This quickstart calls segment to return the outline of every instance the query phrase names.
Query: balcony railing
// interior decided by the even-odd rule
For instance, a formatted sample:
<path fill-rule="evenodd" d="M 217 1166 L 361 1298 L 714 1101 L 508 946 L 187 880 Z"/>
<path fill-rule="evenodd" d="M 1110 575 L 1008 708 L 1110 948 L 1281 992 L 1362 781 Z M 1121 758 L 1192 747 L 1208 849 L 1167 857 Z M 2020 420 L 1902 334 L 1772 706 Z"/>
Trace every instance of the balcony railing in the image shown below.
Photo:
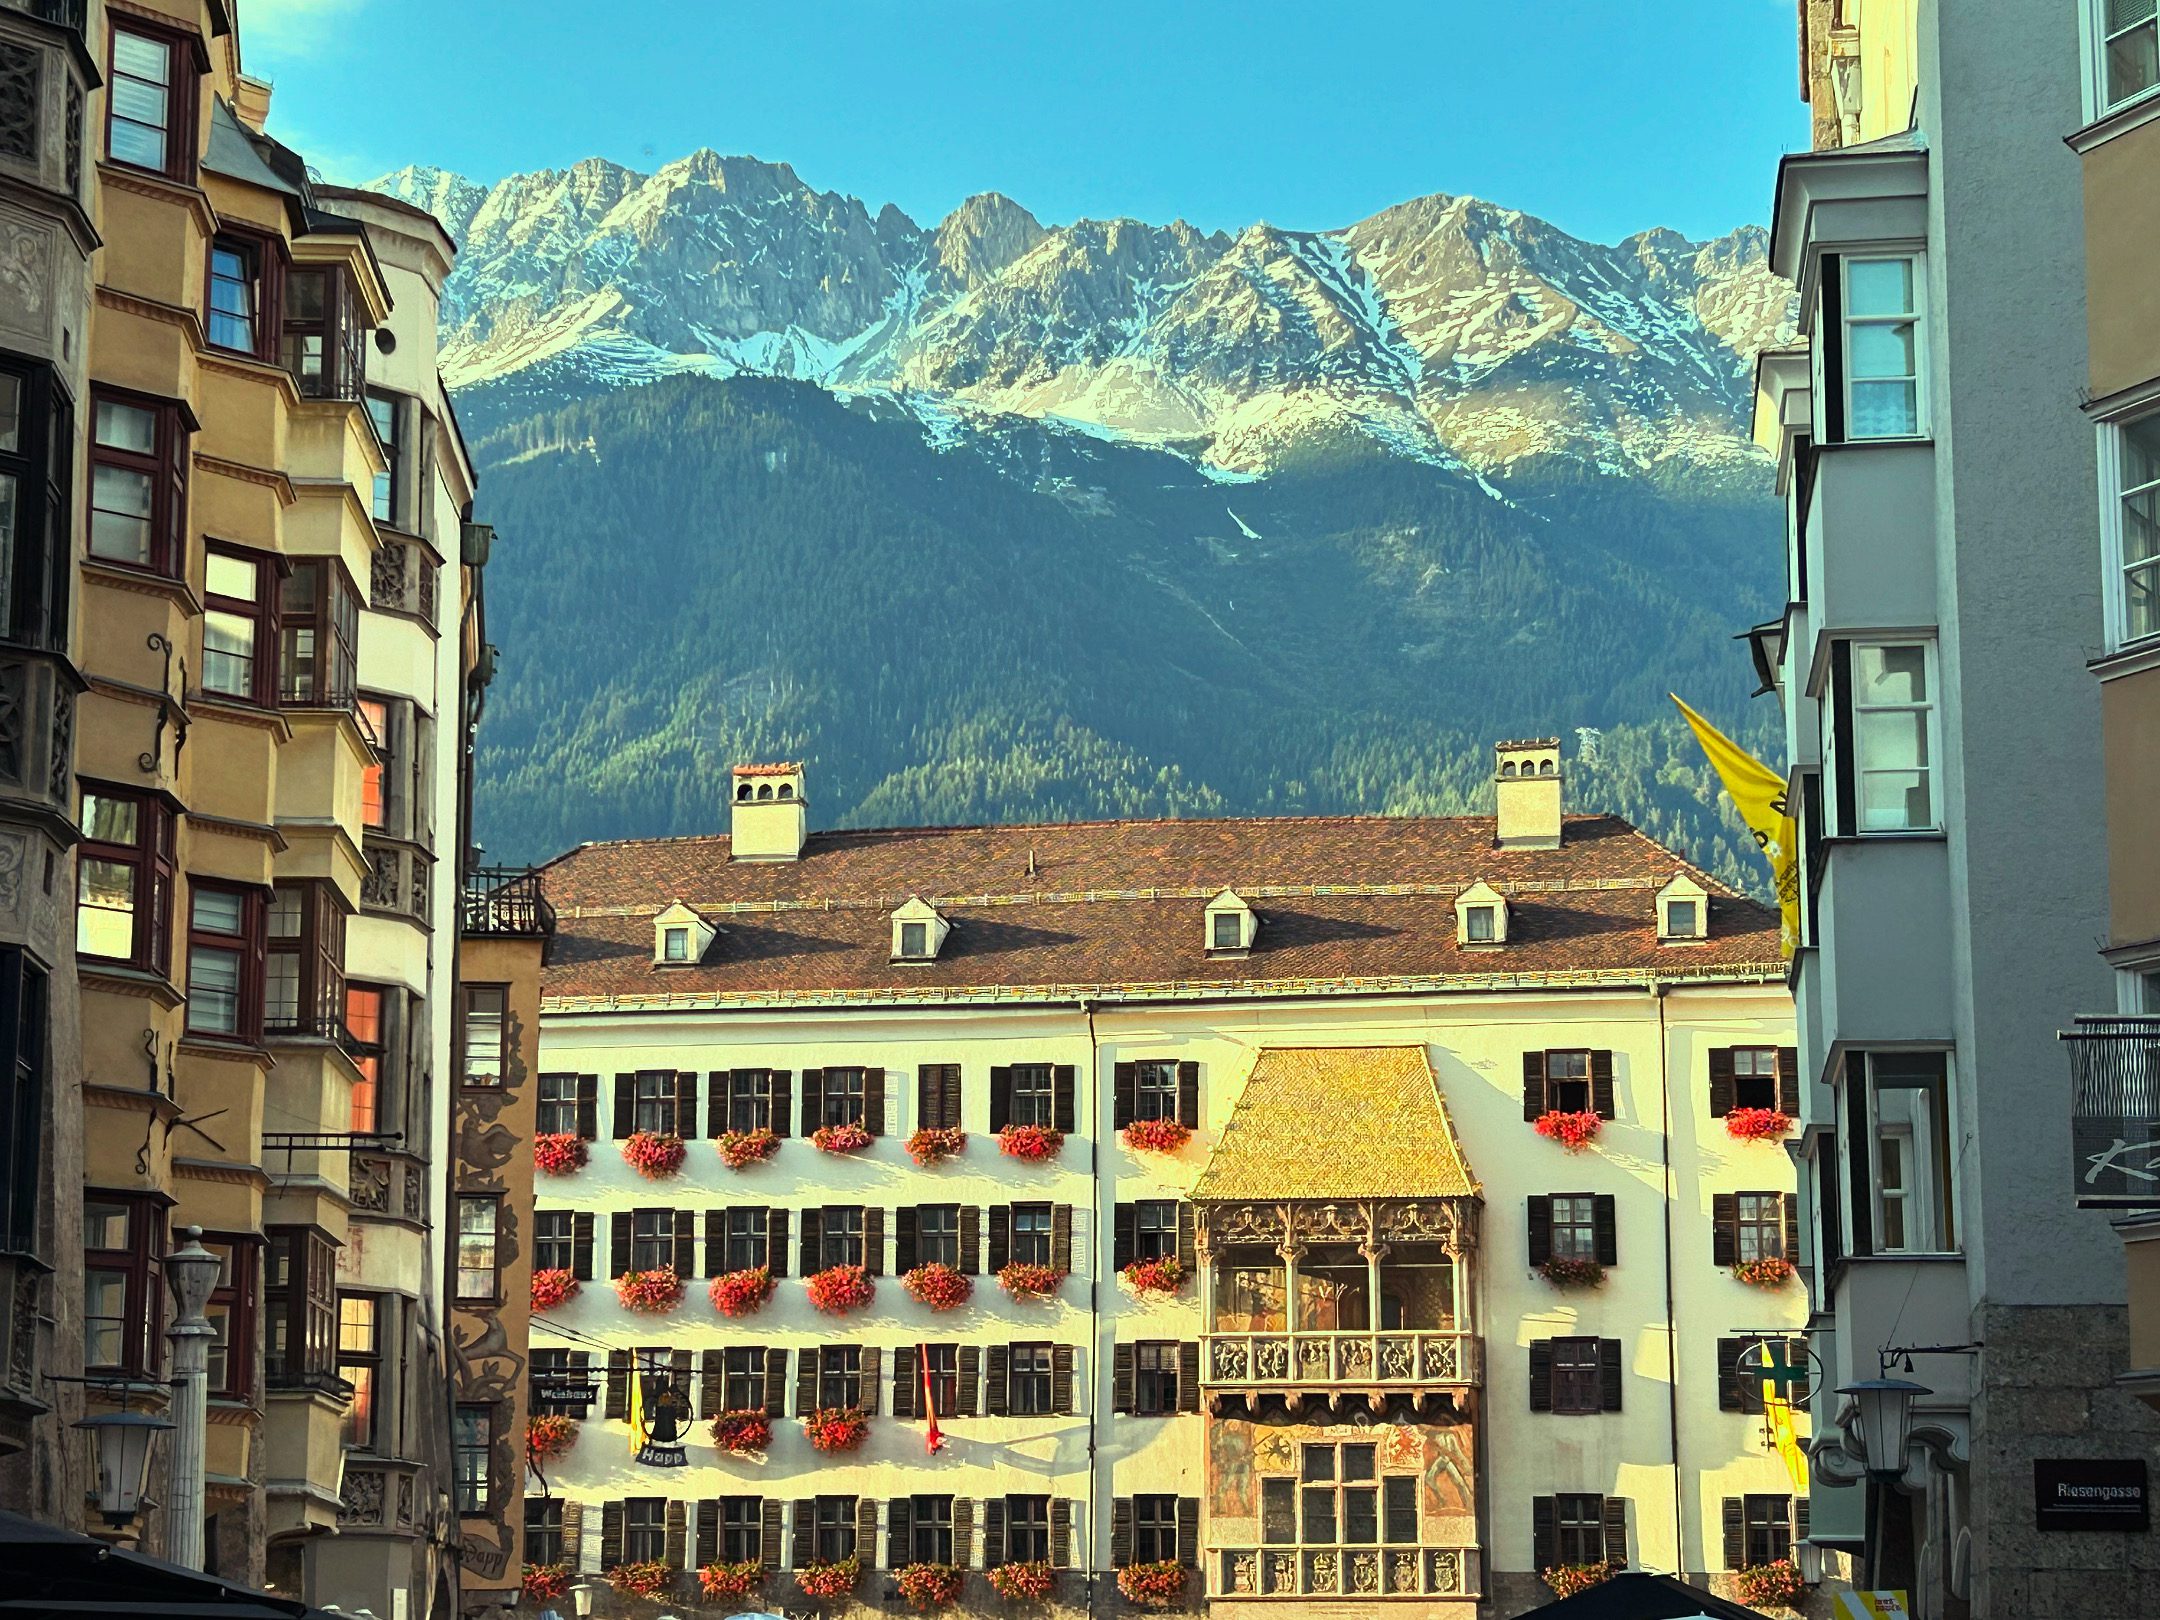
<path fill-rule="evenodd" d="M 86 32 L 88 19 L 88 0 L 0 0 L 0 7 L 26 12 L 32 17 L 70 29 L 79 34 Z"/>
<path fill-rule="evenodd" d="M 1450 1330 L 1333 1331 L 1222 1333 L 1204 1336 L 1202 1383 L 1243 1386 L 1276 1385 L 1308 1387 L 1342 1385 L 1366 1388 L 1381 1386 L 1476 1386 L 1481 1380 L 1480 1341 L 1475 1334 Z"/>
<path fill-rule="evenodd" d="M 470 873 L 462 899 L 462 932 L 469 936 L 527 937 L 551 938 L 555 927 L 555 913 L 545 898 L 539 874 L 531 869 L 482 868 Z"/>
<path fill-rule="evenodd" d="M 2078 1017 L 2073 1029 L 2059 1033 L 2071 1056 L 2074 1194 L 2080 1207 L 2160 1208 L 2160 1016 Z"/>
<path fill-rule="evenodd" d="M 1215 1548 L 1210 1555 L 1211 1596 L 1226 1598 L 1350 1597 L 1375 1600 L 1444 1597 L 1474 1598 L 1479 1592 L 1479 1549 L 1472 1547 L 1348 1546 L 1294 1546 Z"/>

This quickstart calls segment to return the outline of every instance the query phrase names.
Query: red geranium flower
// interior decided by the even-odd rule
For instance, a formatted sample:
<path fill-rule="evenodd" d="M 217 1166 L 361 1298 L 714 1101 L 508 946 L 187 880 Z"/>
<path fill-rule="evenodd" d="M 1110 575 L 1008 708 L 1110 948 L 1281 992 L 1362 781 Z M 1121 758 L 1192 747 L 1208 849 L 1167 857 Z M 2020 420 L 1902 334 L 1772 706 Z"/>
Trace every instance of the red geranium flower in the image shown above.
<path fill-rule="evenodd" d="M 856 1556 L 831 1563 L 814 1563 L 798 1568 L 795 1572 L 798 1587 L 808 1596 L 815 1598 L 842 1598 L 852 1593 L 859 1579 L 860 1565 Z"/>
<path fill-rule="evenodd" d="M 1606 1276 L 1603 1266 L 1596 1261 L 1554 1255 L 1537 1268 L 1547 1281 L 1562 1289 L 1601 1286 Z"/>
<path fill-rule="evenodd" d="M 999 1134 L 1001 1151 L 1005 1154 L 1028 1162 L 1040 1162 L 1055 1157 L 1061 1149 L 1064 1139 L 1063 1132 L 1039 1125 L 1007 1125 Z"/>
<path fill-rule="evenodd" d="M 582 1168 L 588 1161 L 588 1145 L 582 1137 L 572 1133 L 548 1133 L 534 1136 L 534 1155 L 536 1168 L 547 1175 L 565 1175 Z"/>
<path fill-rule="evenodd" d="M 1182 1263 L 1172 1255 L 1150 1259 L 1135 1260 L 1123 1268 L 1122 1275 L 1136 1292 L 1177 1293 L 1187 1274 Z"/>
<path fill-rule="evenodd" d="M 727 1131 L 718 1140 L 718 1151 L 725 1165 L 732 1170 L 741 1170 L 755 1163 L 770 1159 L 777 1151 L 780 1139 L 773 1130 L 760 1127 L 747 1132 Z"/>
<path fill-rule="evenodd" d="M 1743 1283 L 1767 1289 L 1781 1287 L 1795 1274 L 1795 1268 L 1790 1261 L 1780 1256 L 1769 1256 L 1750 1261 L 1740 1262 L 1732 1268 L 1734 1277 Z"/>
<path fill-rule="evenodd" d="M 906 1150 L 917 1165 L 926 1167 L 957 1155 L 965 1148 L 966 1133 L 956 1127 L 918 1129 L 906 1140 Z"/>
<path fill-rule="evenodd" d="M 566 1597 L 572 1568 L 567 1562 L 550 1564 L 526 1564 L 523 1569 L 522 1588 L 525 1596 L 536 1601 L 548 1601 Z"/>
<path fill-rule="evenodd" d="M 682 1138 L 674 1134 L 640 1131 L 632 1134 L 623 1144 L 622 1155 L 626 1162 L 648 1179 L 661 1179 L 674 1175 L 683 1166 L 686 1150 Z"/>
<path fill-rule="evenodd" d="M 931 1262 L 915 1267 L 902 1277 L 902 1286 L 911 1297 L 937 1311 L 951 1310 L 965 1303 L 972 1294 L 972 1279 L 953 1267 L 940 1262 Z"/>
<path fill-rule="evenodd" d="M 607 1579 L 615 1591 L 627 1595 L 656 1600 L 667 1596 L 674 1572 L 671 1566 L 659 1559 L 618 1565 L 607 1571 Z"/>
<path fill-rule="evenodd" d="M 531 1308 L 536 1311 L 551 1310 L 567 1303 L 579 1294 L 580 1281 L 568 1269 L 552 1268 L 533 1272 L 531 1279 Z"/>
<path fill-rule="evenodd" d="M 841 1314 L 868 1304 L 874 1296 L 875 1286 L 864 1267 L 857 1265 L 841 1265 L 830 1267 L 807 1278 L 806 1287 L 811 1302 L 818 1310 L 831 1314 Z"/>
<path fill-rule="evenodd" d="M 752 1314 L 771 1298 L 776 1287 L 769 1267 L 760 1266 L 729 1273 L 713 1279 L 709 1287 L 709 1297 L 718 1311 L 729 1318 Z"/>
<path fill-rule="evenodd" d="M 1009 1601 L 1040 1601 L 1049 1597 L 1057 1586 L 1057 1572 L 1051 1564 L 1043 1560 L 1002 1564 L 987 1571 L 988 1582 L 998 1594 Z"/>
<path fill-rule="evenodd" d="M 684 1292 L 683 1281 L 672 1268 L 662 1267 L 654 1270 L 627 1273 L 616 1279 L 615 1284 L 619 1299 L 625 1308 L 642 1313 L 657 1314 L 673 1311 L 680 1303 Z"/>
<path fill-rule="evenodd" d="M 1795 1606 L 1805 1595 L 1805 1582 L 1798 1570 L 1788 1559 L 1768 1564 L 1744 1567 L 1735 1573 L 1734 1586 L 1740 1601 L 1752 1607 Z"/>
<path fill-rule="evenodd" d="M 893 1572 L 894 1585 L 913 1610 L 928 1611 L 947 1607 L 959 1598 L 964 1584 L 962 1572 L 952 1564 L 918 1562 L 904 1566 Z"/>
<path fill-rule="evenodd" d="M 1610 1578 L 1614 1571 L 1607 1562 L 1596 1562 L 1561 1565 L 1541 1571 L 1541 1577 L 1558 1598 L 1567 1598 L 1588 1590 Z"/>
<path fill-rule="evenodd" d="M 1725 1117 L 1727 1130 L 1732 1137 L 1744 1141 L 1779 1141 L 1790 1132 L 1792 1119 L 1780 1110 L 1764 1108 L 1734 1108 Z"/>
<path fill-rule="evenodd" d="M 566 1453 L 574 1443 L 578 1432 L 578 1424 L 571 1418 L 558 1414 L 536 1414 L 527 1418 L 527 1456 L 532 1462 L 542 1462 Z"/>
<path fill-rule="evenodd" d="M 1182 1600 L 1186 1581 L 1186 1569 L 1173 1559 L 1128 1565 L 1119 1568 L 1117 1580 L 1120 1592 L 1129 1601 L 1144 1607 L 1167 1608 Z"/>
<path fill-rule="evenodd" d="M 1534 1121 L 1534 1129 L 1539 1135 L 1558 1142 L 1570 1152 L 1580 1151 L 1599 1134 L 1602 1122 L 1601 1117 L 1593 1111 L 1568 1112 L 1549 1110 Z"/>
<path fill-rule="evenodd" d="M 761 1586 L 766 1576 L 762 1561 L 748 1560 L 740 1562 L 707 1564 L 698 1571 L 701 1594 L 708 1599 L 738 1599 L 748 1597 Z"/>
<path fill-rule="evenodd" d="M 1192 1132 L 1174 1117 L 1131 1121 L 1123 1130 L 1123 1139 L 1128 1148 L 1138 1151 L 1174 1153 L 1188 1143 Z"/>
<path fill-rule="evenodd" d="M 1064 1274 L 1047 1265 L 1011 1262 L 997 1273 L 999 1284 L 1014 1297 L 1047 1298 L 1056 1293 Z"/>
<path fill-rule="evenodd" d="M 825 1452 L 851 1451 L 859 1447 L 867 1435 L 868 1421 L 864 1412 L 855 1408 L 829 1408 L 815 1411 L 803 1419 L 805 1434 L 814 1449 Z"/>
<path fill-rule="evenodd" d="M 770 1444 L 772 1431 L 770 1419 L 762 1409 L 729 1411 L 711 1422 L 710 1433 L 717 1447 L 733 1455 L 746 1455 L 764 1452 Z"/>
<path fill-rule="evenodd" d="M 868 1147 L 874 1138 L 860 1123 L 849 1122 L 840 1124 L 823 1126 L 812 1132 L 811 1141 L 819 1150 L 836 1154 L 852 1153 Z"/>

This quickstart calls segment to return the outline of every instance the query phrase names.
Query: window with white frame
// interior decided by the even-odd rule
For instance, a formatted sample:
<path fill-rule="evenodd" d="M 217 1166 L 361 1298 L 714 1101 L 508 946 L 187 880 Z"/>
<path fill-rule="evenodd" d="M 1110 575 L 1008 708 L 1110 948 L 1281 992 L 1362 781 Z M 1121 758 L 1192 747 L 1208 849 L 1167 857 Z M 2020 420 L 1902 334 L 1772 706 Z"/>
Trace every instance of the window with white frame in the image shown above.
<path fill-rule="evenodd" d="M 1850 656 L 1850 782 L 1854 822 L 1848 832 L 1931 831 L 1939 825 L 1934 775 L 1934 709 L 1930 649 L 1926 642 L 1852 644 Z"/>
<path fill-rule="evenodd" d="M 2106 552 L 2110 648 L 2124 647 L 2160 633 L 2160 412 L 2111 426 L 2109 453 L 2104 456 L 2111 488 L 2102 514 Z"/>
<path fill-rule="evenodd" d="M 1843 342 L 1846 437 L 1854 440 L 1915 437 L 1924 431 L 1922 284 L 1919 261 L 1908 256 L 1845 259 L 1843 263 Z"/>
<path fill-rule="evenodd" d="M 1863 1151 L 1854 1156 L 1867 1165 L 1866 1207 L 1855 1214 L 1867 1224 L 1868 1253 L 1950 1253 L 1957 1249 L 1947 1057 L 1943 1052 L 1874 1052 L 1854 1055 L 1857 1071 L 1848 1069 L 1847 1140 L 1860 1142 Z M 1850 1092 L 1854 1077 L 1864 1082 L 1857 1100 Z"/>
<path fill-rule="evenodd" d="M 2093 0 L 2093 26 L 2096 46 L 2099 112 L 2104 114 L 2142 96 L 2160 84 L 2160 5 L 2154 0 Z"/>

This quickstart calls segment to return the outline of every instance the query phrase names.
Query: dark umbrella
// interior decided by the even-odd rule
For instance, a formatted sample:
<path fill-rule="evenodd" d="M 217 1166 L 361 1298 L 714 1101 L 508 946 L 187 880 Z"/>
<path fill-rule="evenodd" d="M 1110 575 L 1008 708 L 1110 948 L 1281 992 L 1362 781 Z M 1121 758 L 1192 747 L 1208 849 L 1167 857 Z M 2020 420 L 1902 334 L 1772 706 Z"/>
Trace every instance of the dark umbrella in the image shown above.
<path fill-rule="evenodd" d="M 16 1514 L 0 1511 L 0 1569 L 6 1570 L 6 1584 L 0 1588 L 0 1615 L 157 1617 L 161 1620 L 326 1620 L 322 1613 L 300 1602 L 160 1560 Z"/>
<path fill-rule="evenodd" d="M 1582 1592 L 1526 1612 L 1521 1620 L 1693 1620 L 1704 1615 L 1716 1620 L 1768 1620 L 1758 1611 L 1717 1597 L 1669 1576 L 1624 1570 Z"/>

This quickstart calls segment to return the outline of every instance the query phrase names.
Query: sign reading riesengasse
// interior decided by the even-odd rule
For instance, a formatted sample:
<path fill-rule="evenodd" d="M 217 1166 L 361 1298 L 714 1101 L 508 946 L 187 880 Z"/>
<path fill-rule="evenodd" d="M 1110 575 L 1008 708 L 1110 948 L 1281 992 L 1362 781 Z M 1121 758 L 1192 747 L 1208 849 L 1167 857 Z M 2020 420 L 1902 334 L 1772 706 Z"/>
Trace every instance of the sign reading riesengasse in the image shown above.
<path fill-rule="evenodd" d="M 2043 1531 L 2090 1532 L 2145 1532 L 2150 1524 L 2147 1466 L 2143 1460 L 2038 1460 L 2034 1464 L 2037 1528 Z"/>

